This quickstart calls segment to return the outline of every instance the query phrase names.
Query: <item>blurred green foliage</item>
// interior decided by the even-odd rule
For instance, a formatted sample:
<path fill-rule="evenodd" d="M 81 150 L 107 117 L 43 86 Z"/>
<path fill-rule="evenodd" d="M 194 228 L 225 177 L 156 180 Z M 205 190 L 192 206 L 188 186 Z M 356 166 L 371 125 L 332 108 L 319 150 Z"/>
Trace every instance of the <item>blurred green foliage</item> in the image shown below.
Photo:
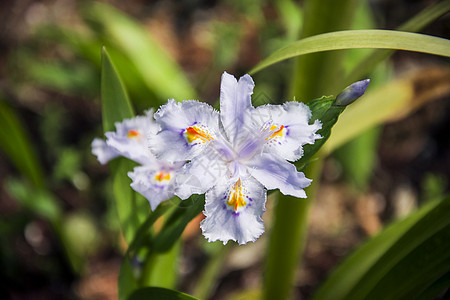
<path fill-rule="evenodd" d="M 169 47 L 160 45 L 161 37 L 154 36 L 159 30 L 149 30 L 149 25 L 104 2 L 81 2 L 75 13 L 78 17 L 76 24 L 46 22 L 39 24 L 25 41 L 14 46 L 7 59 L 8 81 L 10 85 L 0 99 L 0 147 L 2 158 L 7 161 L 1 183 L 4 191 L 23 210 L 0 218 L 0 261 L 8 278 L 18 278 L 19 256 L 10 245 L 13 234 L 24 234 L 26 228 L 42 220 L 50 225 L 58 255 L 62 255 L 76 277 L 86 272 L 89 259 L 100 254 L 105 243 L 114 244 L 112 252 L 126 252 L 119 275 L 119 299 L 140 299 L 154 294 L 188 300 L 192 297 L 173 291 L 140 288 L 151 285 L 175 289 L 179 286 L 178 275 L 179 258 L 183 245 L 181 236 L 185 227 L 202 209 L 204 199 L 195 197 L 187 202 L 168 201 L 151 214 L 146 200 L 131 190 L 126 172 L 134 166 L 124 159 L 114 161 L 109 165 L 113 180 L 106 182 L 107 170 L 99 166 L 90 152 L 90 140 L 105 131 L 114 129 L 114 123 L 151 107 L 156 107 L 172 97 L 179 101 L 186 99 L 216 100 L 219 76 L 225 70 L 239 74 L 247 72 L 265 57 L 303 37 L 341 29 L 371 29 L 376 27 L 372 10 L 366 1 L 306 1 L 303 6 L 292 0 L 276 1 L 225 1 L 217 4 L 222 15 L 205 18 L 197 14 L 197 31 Z M 253 75 L 257 83 L 253 97 L 254 104 L 279 103 L 293 98 L 306 101 L 324 95 L 337 94 L 345 85 L 368 76 L 372 79 L 368 94 L 342 114 L 320 155 L 327 155 L 335 151 L 348 181 L 362 193 L 368 191 L 375 166 L 380 133 L 377 128 L 396 115 L 406 115 L 413 110 L 415 80 L 414 76 L 393 80 L 392 67 L 385 61 L 394 51 L 384 50 L 353 49 L 300 56 L 295 63 L 281 62 Z M 448 284 L 447 266 L 448 226 L 444 215 L 449 199 L 440 202 L 448 188 L 447 178 L 430 172 L 423 178 L 421 199 L 431 203 L 403 221 L 394 224 L 364 246 L 339 268 L 318 294 L 324 296 L 328 285 L 333 284 L 353 295 L 379 280 L 379 286 L 397 292 L 402 286 L 395 279 L 411 266 L 433 267 L 426 281 L 416 277 L 408 288 L 428 286 L 421 290 L 423 295 L 434 296 Z M 210 254 L 209 263 L 194 290 L 204 298 L 210 297 L 229 249 L 221 246 L 219 250 L 200 249 Z M 416 32 L 449 10 L 450 1 L 439 1 L 400 26 L 398 30 Z M 53 276 L 65 272 L 58 259 L 49 259 L 46 263 L 36 262 L 36 267 Z M 414 47 L 434 50 L 429 37 L 414 39 Z M 401 227 L 405 230 L 389 239 L 391 247 L 379 249 L 384 237 Z M 379 263 L 360 254 L 378 248 Z M 431 248 L 437 256 L 426 266 L 421 259 Z M 192 66 L 172 54 L 200 60 L 199 66 Z M 290 294 L 290 278 L 274 275 L 286 284 L 283 293 Z M 380 269 L 387 260 L 394 267 L 382 277 Z M 353 275 L 354 282 L 364 281 L 365 285 L 351 285 L 342 270 Z M 103 131 L 100 127 L 100 85 L 102 102 Z M 364 291 L 376 298 L 378 291 L 368 288 Z M 421 237 L 420 246 L 410 242 L 417 237 Z M 410 245 L 408 253 L 396 250 Z M 311 45 L 310 52 L 315 52 L 318 45 Z M 300 253 L 294 250 L 292 263 Z M 119 238 L 120 230 L 124 236 L 124 241 Z M 449 53 L 445 46 L 439 51 Z M 366 269 L 359 266 L 371 263 Z M 302 163 L 311 163 L 306 157 Z M 291 263 L 292 271 L 298 267 Z"/>

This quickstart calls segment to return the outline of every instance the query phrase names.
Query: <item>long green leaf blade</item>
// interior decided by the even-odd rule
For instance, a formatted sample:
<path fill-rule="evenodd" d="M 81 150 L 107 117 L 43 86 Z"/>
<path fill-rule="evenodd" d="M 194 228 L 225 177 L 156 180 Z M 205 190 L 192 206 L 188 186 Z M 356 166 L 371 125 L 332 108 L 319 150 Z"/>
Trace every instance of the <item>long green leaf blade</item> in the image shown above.
<path fill-rule="evenodd" d="M 445 39 L 421 34 L 407 32 L 386 30 L 347 30 L 322 34 L 306 38 L 298 41 L 275 52 L 256 66 L 249 72 L 253 74 L 273 64 L 293 57 L 311 53 L 334 50 L 355 49 L 361 48 L 390 49 L 412 51 L 443 56 L 450 57 L 450 41 Z"/>
<path fill-rule="evenodd" d="M 137 277 L 142 277 L 142 271 L 138 271 L 135 269 L 143 267 L 136 267 L 136 264 L 132 265 L 132 261 L 136 261 L 139 251 L 148 244 L 152 234 L 152 226 L 167 210 L 171 208 L 174 203 L 174 199 L 162 202 L 156 209 L 156 210 L 149 214 L 146 220 L 141 224 L 139 228 L 135 233 L 132 242 L 130 243 L 121 265 L 118 281 L 118 296 L 119 300 L 126 300 L 133 292 L 139 288 L 142 280 Z M 141 276 L 136 275 L 141 272 Z"/>
<path fill-rule="evenodd" d="M 116 206 L 121 226 L 121 228 L 127 242 L 131 242 L 136 232 L 149 210 L 149 204 L 145 198 L 135 193 L 130 187 L 131 180 L 126 174 L 132 169 L 135 164 L 124 158 L 119 158 L 109 163 L 113 177 L 113 188 Z M 106 49 L 102 48 L 102 65 L 101 88 L 103 126 L 105 131 L 111 131 L 115 129 L 114 123 L 122 121 L 124 119 L 133 117 L 134 113 L 126 91 L 121 79 Z"/>
<path fill-rule="evenodd" d="M 442 278 L 450 269 L 450 245 L 448 241 L 450 237 L 450 220 L 447 215 L 450 208 L 450 197 L 444 200 L 430 203 L 405 219 L 395 223 L 364 245 L 335 270 L 315 296 L 314 300 L 333 299 L 412 299 Z"/>
<path fill-rule="evenodd" d="M 157 252 L 164 252 L 169 251 L 180 237 L 186 227 L 190 221 L 202 212 L 205 203 L 204 196 L 200 195 L 193 195 L 188 199 L 181 202 L 176 209 L 168 218 L 163 227 L 156 237 L 152 240 L 153 246 L 153 250 Z"/>
<path fill-rule="evenodd" d="M 101 84 L 102 114 L 104 131 L 112 131 L 116 129 L 114 123 L 122 121 L 124 119 L 134 117 L 134 112 L 124 85 L 114 65 L 106 48 L 104 46 L 102 49 Z"/>
<path fill-rule="evenodd" d="M 25 129 L 12 109 L 0 98 L 0 148 L 9 158 L 23 175 L 29 178 L 37 188 L 43 188 L 44 186 L 42 167 L 38 161 L 36 153 L 33 148 Z"/>

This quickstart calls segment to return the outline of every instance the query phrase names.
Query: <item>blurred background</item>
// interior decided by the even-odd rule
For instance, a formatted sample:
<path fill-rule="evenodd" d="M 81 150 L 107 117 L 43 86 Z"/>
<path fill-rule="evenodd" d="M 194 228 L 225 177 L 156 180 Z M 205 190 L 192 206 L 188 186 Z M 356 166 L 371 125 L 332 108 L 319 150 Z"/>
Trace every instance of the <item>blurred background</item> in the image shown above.
<path fill-rule="evenodd" d="M 126 244 L 121 235 L 112 195 L 108 167 L 100 165 L 91 153 L 90 144 L 93 138 L 102 136 L 100 94 L 100 53 L 102 45 L 106 45 L 126 86 L 137 113 L 164 103 L 169 99 L 197 99 L 214 104 L 219 96 L 220 75 L 225 71 L 240 77 L 274 51 L 298 39 L 303 23 L 302 1 L 235 0 L 213 1 L 89 1 L 59 0 L 55 1 L 3 0 L 0 4 L 0 299 L 116 299 L 118 271 Z M 412 98 L 414 109 L 369 130 L 341 147 L 326 159 L 317 198 L 311 211 L 308 243 L 297 281 L 296 298 L 310 296 L 332 268 L 360 243 L 379 231 L 383 225 L 408 214 L 426 201 L 448 193 L 450 173 L 450 76 L 448 59 L 418 53 L 396 52 L 370 75 L 372 88 L 399 78 L 412 78 L 417 96 Z M 256 243 L 228 250 L 216 283 L 210 293 L 212 299 L 229 299 L 235 295 L 260 287 L 263 256 L 267 232 Z M 359 0 L 352 28 L 395 29 L 428 6 L 439 1 Z M 185 231 L 179 266 L 178 290 L 192 294 L 198 282 L 197 276 L 209 258 L 223 251 L 221 244 L 207 244 L 200 231 L 197 218 Z M 292 98 L 290 94 L 293 60 L 288 60 L 255 74 L 254 104 L 279 103 Z M 450 17 L 448 13 L 423 28 L 419 32 L 446 38 L 450 35 Z M 365 51 L 353 51 L 346 61 L 350 67 Z M 271 200 L 265 215 L 266 228 L 270 230 Z"/>

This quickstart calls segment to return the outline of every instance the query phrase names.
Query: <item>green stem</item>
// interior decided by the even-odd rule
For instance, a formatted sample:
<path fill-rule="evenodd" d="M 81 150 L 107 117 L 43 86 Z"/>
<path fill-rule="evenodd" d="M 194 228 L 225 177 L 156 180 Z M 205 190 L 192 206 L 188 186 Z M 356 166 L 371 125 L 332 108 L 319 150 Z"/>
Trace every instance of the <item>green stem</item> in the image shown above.
<path fill-rule="evenodd" d="M 308 199 L 299 199 L 288 196 L 280 195 L 275 210 L 274 222 L 268 248 L 268 254 L 264 284 L 263 299 L 290 299 L 295 273 L 298 267 L 305 245 L 307 230 L 309 209 L 314 198 L 323 161 L 319 159 L 311 164 L 307 169 L 307 177 L 315 179 L 311 186 L 305 189 Z M 299 57 L 296 62 L 291 89 L 297 100 L 306 100 L 337 92 L 342 64 L 342 53 L 335 51 L 331 53 L 318 53 Z M 349 29 L 351 25 L 357 4 L 357 0 L 345 0 L 341 1 L 327 0 L 307 0 L 304 4 L 304 12 L 305 18 L 301 38 L 331 31 Z"/>
<path fill-rule="evenodd" d="M 275 208 L 274 222 L 269 243 L 266 267 L 264 281 L 263 299 L 289 299 L 292 291 L 292 282 L 298 268 L 304 248 L 307 234 L 308 216 L 309 210 L 318 185 L 318 179 L 317 179 L 305 190 L 309 198 L 301 199 L 279 194 L 277 204 Z M 308 178 L 319 178 L 319 176 L 322 166 L 322 160 L 318 159 L 310 165 L 306 174 Z"/>

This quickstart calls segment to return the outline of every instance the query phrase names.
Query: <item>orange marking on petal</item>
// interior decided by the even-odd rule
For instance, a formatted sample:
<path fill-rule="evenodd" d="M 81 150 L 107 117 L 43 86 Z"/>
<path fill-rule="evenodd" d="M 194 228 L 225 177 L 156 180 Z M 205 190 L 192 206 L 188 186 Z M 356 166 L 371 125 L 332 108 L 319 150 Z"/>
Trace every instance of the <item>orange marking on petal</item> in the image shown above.
<path fill-rule="evenodd" d="M 239 179 L 234 185 L 232 190 L 229 192 L 227 204 L 228 205 L 234 208 L 235 212 L 237 212 L 239 207 L 244 207 L 247 203 L 245 202 L 242 190 L 241 180 Z"/>
<path fill-rule="evenodd" d="M 131 129 L 131 130 L 128 131 L 127 136 L 129 138 L 135 138 L 139 136 L 140 135 L 139 131 Z"/>
<path fill-rule="evenodd" d="M 279 129 L 275 131 L 268 137 L 264 140 L 269 140 L 275 138 L 277 138 L 283 136 L 284 125 L 281 125 Z M 270 129 L 271 131 L 277 129 L 275 128 L 279 128 L 273 124 Z"/>
<path fill-rule="evenodd" d="M 169 181 L 171 177 L 170 174 L 170 173 L 161 172 L 156 175 L 155 176 L 155 180 L 161 182 L 165 180 Z"/>
<path fill-rule="evenodd" d="M 186 137 L 189 143 L 191 143 L 194 141 L 198 140 L 203 143 L 213 140 L 213 137 L 207 132 L 198 126 L 193 126 L 192 127 L 188 127 L 185 131 Z"/>

